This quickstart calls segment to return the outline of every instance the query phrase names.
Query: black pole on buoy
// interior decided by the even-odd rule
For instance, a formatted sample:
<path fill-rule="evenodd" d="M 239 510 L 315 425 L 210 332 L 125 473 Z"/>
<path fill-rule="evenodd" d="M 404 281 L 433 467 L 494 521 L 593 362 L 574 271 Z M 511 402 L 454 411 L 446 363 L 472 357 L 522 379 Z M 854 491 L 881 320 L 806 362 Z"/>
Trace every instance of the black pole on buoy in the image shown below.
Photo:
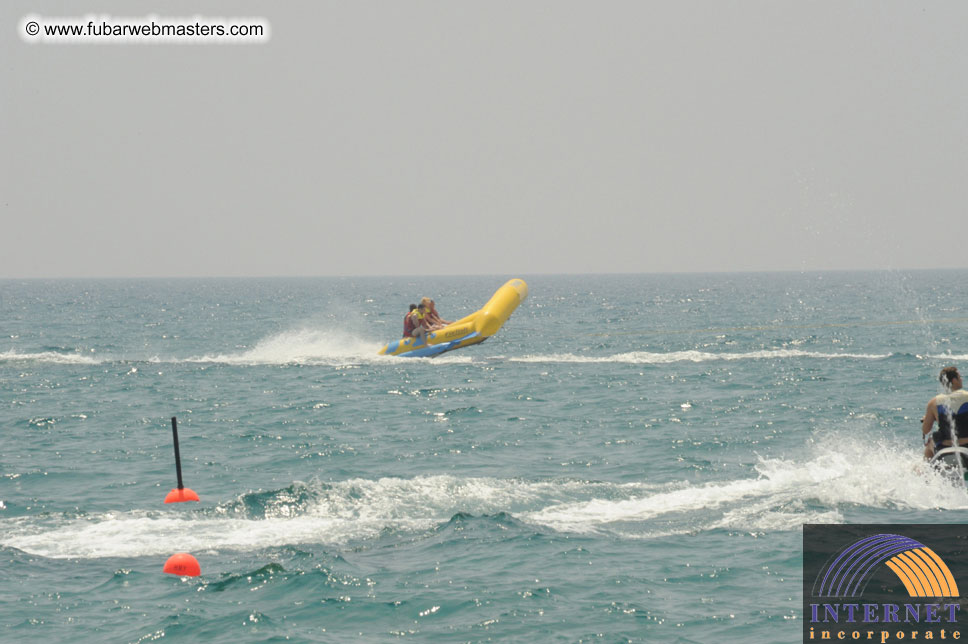
<path fill-rule="evenodd" d="M 164 502 L 168 503 L 190 501 L 200 501 L 198 495 L 190 489 L 184 487 L 183 483 L 179 443 L 177 429 L 177 420 L 175 416 L 171 418 L 177 481 L 177 487 L 170 492 L 166 497 Z"/>
<path fill-rule="evenodd" d="M 180 453 L 177 429 L 177 419 L 174 415 L 171 419 L 175 459 L 177 479 L 177 489 L 181 490 L 184 489 L 182 474 Z"/>

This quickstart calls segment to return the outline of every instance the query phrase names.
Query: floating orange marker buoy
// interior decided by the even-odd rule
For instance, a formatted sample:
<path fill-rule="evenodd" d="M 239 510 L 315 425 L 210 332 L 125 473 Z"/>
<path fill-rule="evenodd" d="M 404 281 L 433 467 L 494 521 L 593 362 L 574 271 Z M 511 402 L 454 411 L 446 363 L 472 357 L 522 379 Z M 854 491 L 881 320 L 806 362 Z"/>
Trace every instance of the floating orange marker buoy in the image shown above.
<path fill-rule="evenodd" d="M 164 565 L 163 572 L 166 573 L 181 576 L 200 576 L 200 565 L 196 558 L 187 553 L 176 553 L 169 558 Z"/>
<path fill-rule="evenodd" d="M 193 490 L 184 487 L 182 479 L 181 463 L 177 430 L 177 421 L 175 416 L 171 418 L 172 424 L 173 438 L 177 480 L 177 487 L 171 490 L 166 497 L 164 503 L 170 503 L 192 501 L 200 501 L 199 496 Z"/>
<path fill-rule="evenodd" d="M 188 488 L 174 488 L 169 492 L 165 498 L 164 503 L 169 503 L 193 501 L 200 501 L 199 496 L 192 490 Z"/>

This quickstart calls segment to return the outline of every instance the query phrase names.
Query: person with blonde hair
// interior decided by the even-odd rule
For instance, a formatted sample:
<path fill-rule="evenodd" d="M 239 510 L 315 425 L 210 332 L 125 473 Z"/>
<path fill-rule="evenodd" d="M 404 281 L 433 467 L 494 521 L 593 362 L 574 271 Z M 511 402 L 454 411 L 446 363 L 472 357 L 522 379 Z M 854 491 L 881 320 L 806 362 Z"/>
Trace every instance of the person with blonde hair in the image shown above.
<path fill-rule="evenodd" d="M 427 308 L 427 322 L 428 320 L 430 330 L 438 330 L 452 323 L 453 322 L 442 319 L 436 310 L 434 301 L 428 297 L 423 297 L 420 304 Z"/>

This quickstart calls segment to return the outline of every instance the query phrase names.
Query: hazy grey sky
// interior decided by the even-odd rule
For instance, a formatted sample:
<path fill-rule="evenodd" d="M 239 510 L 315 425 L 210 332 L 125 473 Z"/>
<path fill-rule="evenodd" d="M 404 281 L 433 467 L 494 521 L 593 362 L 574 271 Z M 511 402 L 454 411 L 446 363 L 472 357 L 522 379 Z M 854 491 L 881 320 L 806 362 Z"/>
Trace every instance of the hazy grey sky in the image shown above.
<path fill-rule="evenodd" d="M 0 42 L 0 199 L 5 235 L 0 277 L 465 274 L 500 274 L 968 267 L 961 243 L 968 193 L 968 2 L 825 1 L 438 2 L 54 2 L 14 0 L 0 6 L 4 32 Z M 65 45 L 25 43 L 17 29 L 23 16 L 149 15 L 262 16 L 271 24 L 271 40 L 265 45 Z"/>

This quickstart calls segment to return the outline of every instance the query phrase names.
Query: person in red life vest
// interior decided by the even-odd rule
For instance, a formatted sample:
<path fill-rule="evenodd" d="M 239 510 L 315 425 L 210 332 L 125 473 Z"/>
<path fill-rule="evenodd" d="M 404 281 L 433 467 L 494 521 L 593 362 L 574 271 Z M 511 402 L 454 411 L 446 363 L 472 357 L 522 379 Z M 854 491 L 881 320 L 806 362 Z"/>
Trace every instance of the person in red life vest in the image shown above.
<path fill-rule="evenodd" d="M 405 315 L 403 325 L 403 338 L 407 338 L 412 337 L 412 333 L 414 329 L 414 325 L 413 321 L 412 316 L 413 311 L 417 308 L 417 304 L 410 304 L 408 313 Z"/>
<path fill-rule="evenodd" d="M 429 329 L 429 322 L 427 316 L 427 310 L 424 304 L 422 303 L 417 306 L 411 305 L 411 310 L 406 316 L 404 320 L 404 337 L 413 337 L 418 339 L 418 344 L 426 342 L 426 334 Z"/>
<path fill-rule="evenodd" d="M 421 298 L 421 305 L 427 309 L 427 316 L 430 330 L 438 330 L 452 323 L 453 322 L 442 319 L 436 310 L 434 301 L 428 297 Z"/>

